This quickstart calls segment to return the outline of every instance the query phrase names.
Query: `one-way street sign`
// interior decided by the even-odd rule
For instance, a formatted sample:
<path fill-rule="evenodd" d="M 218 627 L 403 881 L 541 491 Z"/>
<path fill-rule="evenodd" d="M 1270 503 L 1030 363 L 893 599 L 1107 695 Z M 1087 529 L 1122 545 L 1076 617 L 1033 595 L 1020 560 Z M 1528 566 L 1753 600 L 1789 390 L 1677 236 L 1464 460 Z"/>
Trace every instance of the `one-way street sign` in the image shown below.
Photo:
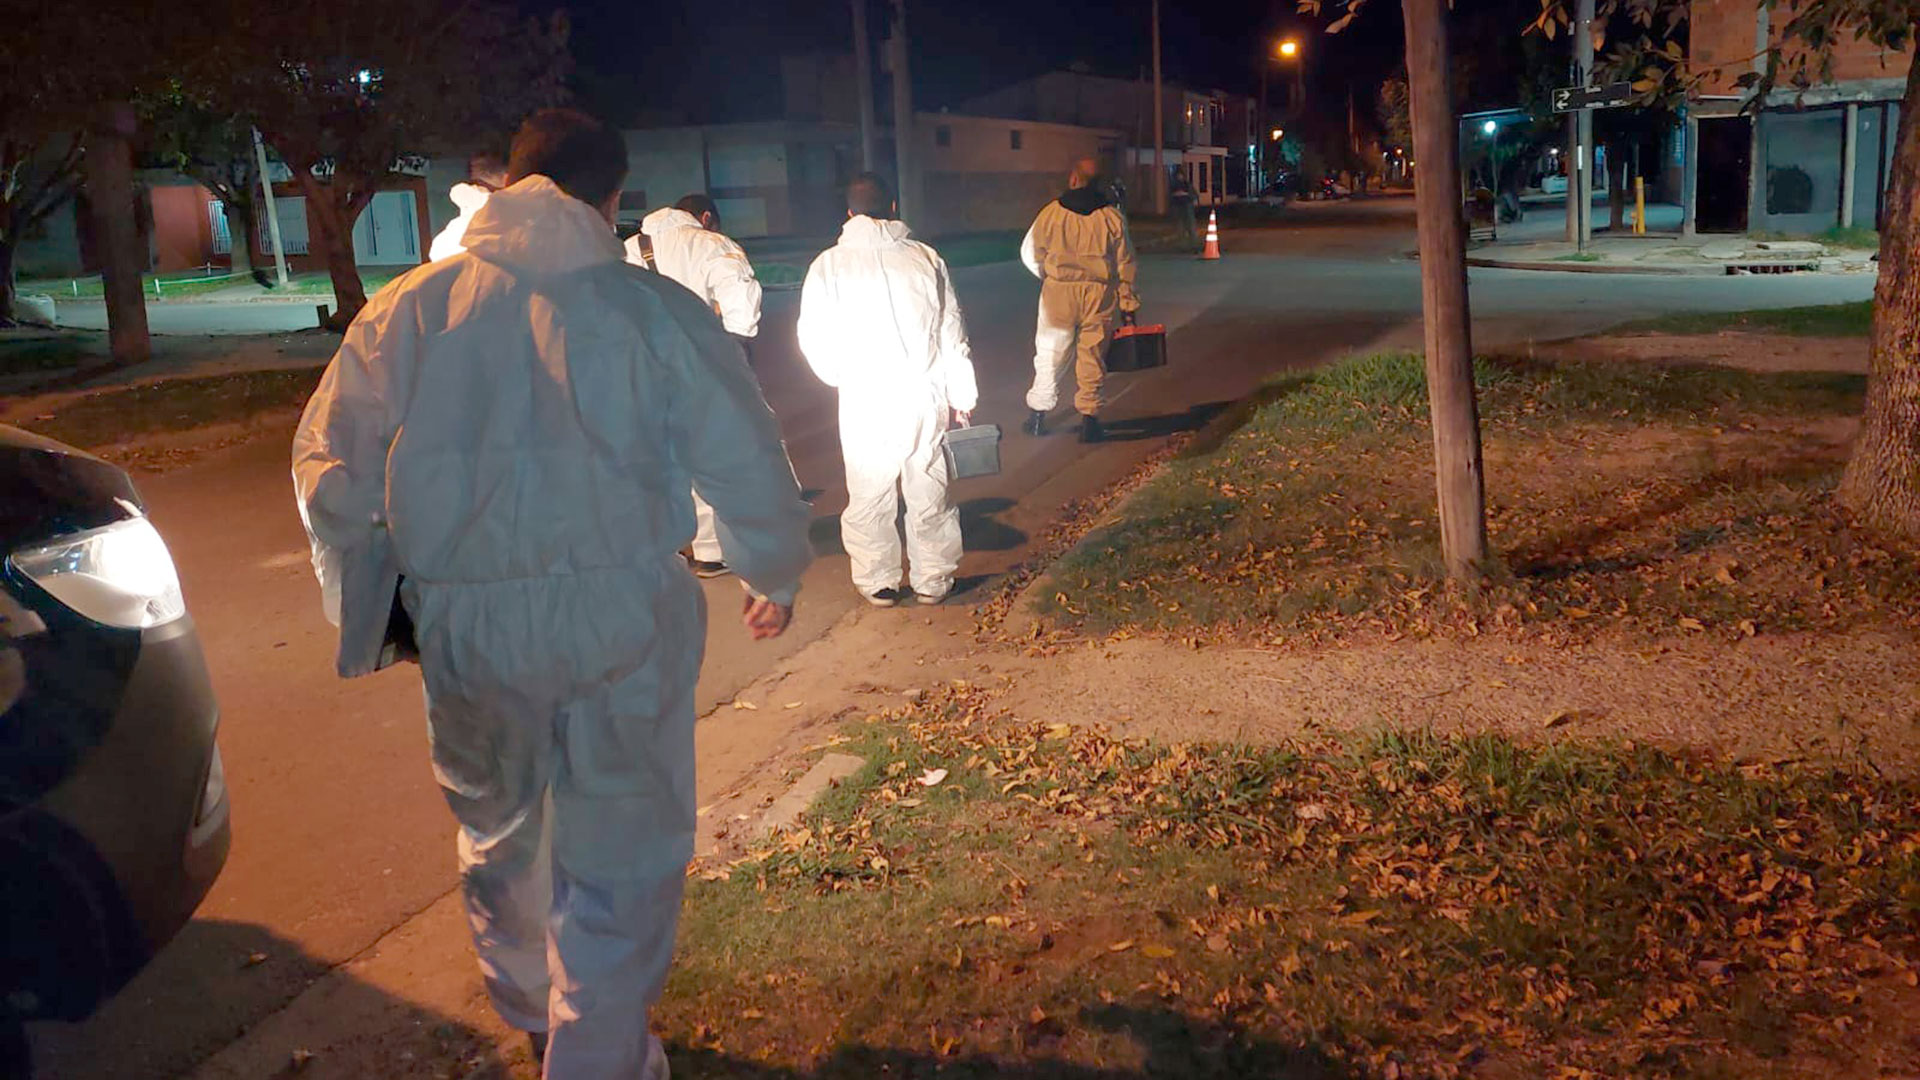
<path fill-rule="evenodd" d="M 1568 112 L 1588 108 L 1605 108 L 1618 107 L 1629 103 L 1635 97 L 1631 82 L 1617 82 L 1608 84 L 1557 88 L 1552 93 L 1552 107 L 1554 112 Z"/>

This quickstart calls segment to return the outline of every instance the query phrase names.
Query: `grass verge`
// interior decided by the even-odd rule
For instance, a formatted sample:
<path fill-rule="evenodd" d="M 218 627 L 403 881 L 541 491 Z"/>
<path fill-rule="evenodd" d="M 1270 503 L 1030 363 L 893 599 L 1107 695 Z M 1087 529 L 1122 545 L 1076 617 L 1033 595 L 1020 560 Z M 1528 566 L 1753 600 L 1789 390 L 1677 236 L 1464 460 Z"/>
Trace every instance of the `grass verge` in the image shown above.
<path fill-rule="evenodd" d="M 1037 589 L 1042 614 L 1055 624 L 1099 632 L 1164 632 L 1232 639 L 1336 636 L 1361 629 L 1418 635 L 1493 627 L 1572 630 L 1626 625 L 1645 630 L 1748 635 L 1767 629 L 1836 628 L 1875 618 L 1920 623 L 1920 568 L 1850 528 L 1830 497 L 1844 460 L 1844 425 L 1859 409 L 1864 381 L 1857 376 L 1752 374 L 1721 369 L 1487 359 L 1476 363 L 1486 449 L 1489 533 L 1496 560 L 1471 595 L 1442 587 L 1424 376 L 1417 357 L 1381 354 L 1269 384 L 1237 429 L 1198 441 L 1060 561 Z"/>
<path fill-rule="evenodd" d="M 320 368 L 296 371 L 265 371 L 199 378 L 177 379 L 91 393 L 67 401 L 52 413 L 14 419 L 19 426 L 82 448 L 93 449 L 147 437 L 191 431 L 213 425 L 245 421 L 261 413 L 299 408 L 310 397 L 320 378 Z"/>
<path fill-rule="evenodd" d="M 1821 242 L 1831 246 L 1863 250 L 1877 251 L 1880 246 L 1880 235 L 1875 229 L 1858 226 L 1837 226 L 1820 234 L 1818 238 Z"/>
<path fill-rule="evenodd" d="M 1865 1018 L 1889 997 L 1911 1005 L 1920 896 L 1920 790 L 1854 775 L 1733 768 L 1634 746 L 1525 748 L 1498 738 L 1386 733 L 1315 747 L 1168 746 L 1005 716 L 980 689 L 958 683 L 852 727 L 844 740 L 870 764 L 789 831 L 732 865 L 697 868 L 683 919 L 681 954 L 656 1020 L 678 1046 L 675 1073 L 701 1077 L 928 1075 L 1102 1078 L 1128 1075 L 1447 1078 L 1462 1075 L 1608 1076 L 1783 1075 L 1810 1052 L 1856 1062 L 1876 1047 Z"/>
<path fill-rule="evenodd" d="M 1872 301 L 1860 301 L 1852 303 L 1725 313 L 1694 313 L 1670 315 L 1625 325 L 1609 333 L 1713 334 L 1729 330 L 1814 337 L 1851 337 L 1868 335 L 1871 331 Z"/>

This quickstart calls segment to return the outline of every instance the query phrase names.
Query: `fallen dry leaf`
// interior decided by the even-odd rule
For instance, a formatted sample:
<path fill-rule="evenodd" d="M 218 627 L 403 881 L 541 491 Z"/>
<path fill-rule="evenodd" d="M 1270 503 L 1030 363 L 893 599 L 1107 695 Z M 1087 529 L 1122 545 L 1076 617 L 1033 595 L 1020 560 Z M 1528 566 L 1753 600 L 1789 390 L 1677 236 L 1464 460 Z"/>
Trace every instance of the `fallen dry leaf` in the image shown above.
<path fill-rule="evenodd" d="M 945 780 L 949 774 L 948 770 L 944 768 L 926 770 L 916 781 L 922 786 L 930 788 L 939 784 Z"/>

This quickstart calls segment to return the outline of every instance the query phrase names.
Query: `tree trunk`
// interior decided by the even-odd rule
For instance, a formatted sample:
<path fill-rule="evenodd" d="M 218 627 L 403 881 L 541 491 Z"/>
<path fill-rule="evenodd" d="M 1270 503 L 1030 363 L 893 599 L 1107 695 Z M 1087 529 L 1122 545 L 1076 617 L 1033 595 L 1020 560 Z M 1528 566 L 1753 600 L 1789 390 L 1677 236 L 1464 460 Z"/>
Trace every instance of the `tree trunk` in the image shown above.
<path fill-rule="evenodd" d="M 351 186 L 337 174 L 330 183 L 319 182 L 308 168 L 295 170 L 306 196 L 310 230 L 310 241 L 318 247 L 332 282 L 336 304 L 328 323 L 329 328 L 343 332 L 366 303 L 366 296 L 353 251 L 352 226 L 359 213 L 352 205 Z"/>
<path fill-rule="evenodd" d="M 15 243 L 9 234 L 8 236 L 0 236 L 0 328 L 15 325 L 14 314 L 14 305 L 16 293 L 16 285 L 14 271 Z"/>
<path fill-rule="evenodd" d="M 230 236 L 230 272 L 236 275 L 247 276 L 251 274 L 254 264 L 251 244 L 255 226 L 250 207 L 236 202 L 223 202 L 222 206 L 227 220 Z"/>
<path fill-rule="evenodd" d="M 1474 579 L 1487 555 L 1481 446 L 1473 375 L 1456 114 L 1450 89 L 1445 0 L 1402 0 L 1416 157 L 1420 165 L 1416 204 L 1426 352 L 1425 365 L 1433 427 L 1437 490 L 1443 554 L 1449 577 L 1462 581 Z"/>
<path fill-rule="evenodd" d="M 1920 65 L 1911 64 L 1898 124 L 1896 148 L 1881 235 L 1880 268 L 1875 297 L 1866 401 L 1861 430 L 1840 486 L 1840 498 L 1862 524 L 1910 543 L 1920 542 L 1920 131 L 1915 115 L 1920 109 Z"/>
<path fill-rule="evenodd" d="M 89 132 L 85 160 L 85 179 L 99 256 L 111 351 L 115 365 L 130 366 L 150 359 L 151 346 L 142 280 L 149 263 L 147 244 L 139 229 L 131 148 L 136 125 L 134 109 L 123 101 L 106 104 Z"/>

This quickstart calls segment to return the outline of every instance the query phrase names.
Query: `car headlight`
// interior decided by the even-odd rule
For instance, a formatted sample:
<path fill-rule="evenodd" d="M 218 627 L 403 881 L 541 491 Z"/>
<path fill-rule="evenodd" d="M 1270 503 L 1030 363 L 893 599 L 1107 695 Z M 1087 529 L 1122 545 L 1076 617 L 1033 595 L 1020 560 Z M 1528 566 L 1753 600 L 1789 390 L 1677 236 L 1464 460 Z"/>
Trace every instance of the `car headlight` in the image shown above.
<path fill-rule="evenodd" d="M 16 569 L 65 605 L 86 618 L 111 626 L 138 630 L 159 626 L 182 617 L 186 611 L 177 573 L 164 541 L 145 516 L 136 516 L 102 527 L 67 536 L 53 543 L 15 552 L 10 559 Z"/>

